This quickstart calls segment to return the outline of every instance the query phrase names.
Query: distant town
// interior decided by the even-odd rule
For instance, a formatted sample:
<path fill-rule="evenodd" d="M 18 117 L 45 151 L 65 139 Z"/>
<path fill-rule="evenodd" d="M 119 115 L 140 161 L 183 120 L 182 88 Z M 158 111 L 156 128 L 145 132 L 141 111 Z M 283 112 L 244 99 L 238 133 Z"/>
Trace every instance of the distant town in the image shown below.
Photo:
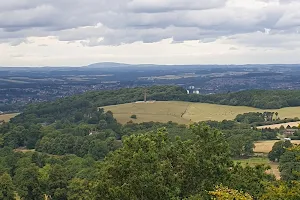
<path fill-rule="evenodd" d="M 0 112 L 11 112 L 20 111 L 26 105 L 32 103 L 50 101 L 55 99 L 82 93 L 89 91 L 110 90 L 121 89 L 119 88 L 144 87 L 154 85 L 177 85 L 185 88 L 188 94 L 204 94 L 225 93 L 253 89 L 286 89 L 291 90 L 300 89 L 300 65 L 222 65 L 210 65 L 206 66 L 194 65 L 183 66 L 133 65 L 109 63 L 100 63 L 84 67 L 70 68 L 66 67 L 60 68 L 49 67 L 33 68 L 10 68 L 0 67 Z"/>

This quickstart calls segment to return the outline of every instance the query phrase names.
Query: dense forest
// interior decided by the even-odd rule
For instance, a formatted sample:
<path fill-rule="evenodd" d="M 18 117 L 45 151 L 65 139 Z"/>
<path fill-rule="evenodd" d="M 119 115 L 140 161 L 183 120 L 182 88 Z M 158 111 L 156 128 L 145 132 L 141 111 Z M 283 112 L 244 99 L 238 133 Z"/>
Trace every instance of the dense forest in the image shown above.
<path fill-rule="evenodd" d="M 102 92 L 91 92 L 81 95 L 60 99 L 53 102 L 30 105 L 23 112 L 8 123 L 0 125 L 0 199 L 13 199 L 17 197 L 26 200 L 37 199 L 52 199 L 56 200 L 75 199 L 89 200 L 94 199 L 122 199 L 126 200 L 153 199 L 184 199 L 188 200 L 217 199 L 300 199 L 300 176 L 299 147 L 288 144 L 276 144 L 269 156 L 270 159 L 280 163 L 282 181 L 276 181 L 274 175 L 265 173 L 269 166 L 260 165 L 253 167 L 234 162 L 235 158 L 246 158 L 253 155 L 254 142 L 258 140 L 271 139 L 276 139 L 276 133 L 271 130 L 256 130 L 253 123 L 266 121 L 267 114 L 249 113 L 238 116 L 235 120 L 218 122 L 212 121 L 185 126 L 170 122 L 165 124 L 150 122 L 140 124 L 130 123 L 123 125 L 119 124 L 114 117 L 112 112 L 102 110 L 102 106 L 143 100 L 144 88 L 136 88 Z M 179 87 L 169 86 L 156 86 L 147 89 L 148 98 L 158 100 L 180 100 L 187 97 L 185 90 Z"/>

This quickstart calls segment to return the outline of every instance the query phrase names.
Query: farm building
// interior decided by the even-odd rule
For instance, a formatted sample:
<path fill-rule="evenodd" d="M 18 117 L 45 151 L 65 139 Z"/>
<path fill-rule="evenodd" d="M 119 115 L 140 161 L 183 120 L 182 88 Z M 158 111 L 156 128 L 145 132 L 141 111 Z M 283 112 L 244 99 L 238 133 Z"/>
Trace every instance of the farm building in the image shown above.
<path fill-rule="evenodd" d="M 200 93 L 199 89 L 195 88 L 195 86 L 189 86 L 187 89 L 187 94 L 200 94 Z"/>

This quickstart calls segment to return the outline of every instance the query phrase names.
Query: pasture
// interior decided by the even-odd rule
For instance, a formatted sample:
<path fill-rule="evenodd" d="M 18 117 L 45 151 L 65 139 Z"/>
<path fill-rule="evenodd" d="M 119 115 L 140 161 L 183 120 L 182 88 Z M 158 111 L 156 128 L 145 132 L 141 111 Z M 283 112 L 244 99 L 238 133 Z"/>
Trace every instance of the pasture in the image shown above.
<path fill-rule="evenodd" d="M 255 143 L 255 145 L 254 152 L 257 153 L 265 153 L 265 154 L 269 153 L 272 149 L 273 145 L 277 142 L 281 140 L 269 140 L 267 141 L 259 141 Z M 300 144 L 300 140 L 292 140 L 291 142 L 294 144 Z"/>
<path fill-rule="evenodd" d="M 13 118 L 17 115 L 19 114 L 17 113 L 13 113 L 11 114 L 0 114 L 0 121 L 5 120 L 3 121 L 7 122 L 12 118 Z"/>
<path fill-rule="evenodd" d="M 287 126 L 294 127 L 294 126 L 298 127 L 300 123 L 300 121 L 296 122 L 293 122 L 285 123 L 270 125 L 260 126 L 256 128 L 258 129 L 262 129 L 269 128 L 273 129 L 278 128 L 278 129 L 282 126 L 285 128 L 287 128 Z"/>
<path fill-rule="evenodd" d="M 270 173 L 275 175 L 276 179 L 280 180 L 280 172 L 278 168 L 279 164 L 274 162 L 269 161 L 268 158 L 264 157 L 252 157 L 254 158 L 244 159 L 235 160 L 236 163 L 241 163 L 242 166 L 244 166 L 248 165 L 252 167 L 256 166 L 257 165 L 264 165 L 269 166 L 272 168 L 266 172 L 269 173 Z"/>
<path fill-rule="evenodd" d="M 239 114 L 250 112 L 262 112 L 267 111 L 274 112 L 278 112 L 280 118 L 289 118 L 300 117 L 300 107 L 293 107 L 285 108 L 274 110 L 264 110 L 250 107 L 242 106 L 233 106 L 221 105 L 202 103 L 180 102 L 176 101 L 158 101 L 154 103 L 132 103 L 117 105 L 102 107 L 107 111 L 112 111 L 117 120 L 122 124 L 126 123 L 131 120 L 137 123 L 153 121 L 156 122 L 166 122 L 171 121 L 176 122 L 180 124 L 188 124 L 192 122 L 197 122 L 211 120 L 219 121 L 226 120 L 232 120 Z M 134 114 L 137 115 L 137 119 L 135 120 L 129 117 Z"/>

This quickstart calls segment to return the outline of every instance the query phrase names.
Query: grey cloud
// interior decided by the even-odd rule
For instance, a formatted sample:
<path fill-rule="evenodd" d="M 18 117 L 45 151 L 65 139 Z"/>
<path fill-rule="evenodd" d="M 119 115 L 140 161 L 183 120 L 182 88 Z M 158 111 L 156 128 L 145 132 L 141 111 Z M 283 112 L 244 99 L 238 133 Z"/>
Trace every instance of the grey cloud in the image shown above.
<path fill-rule="evenodd" d="M 225 6 L 226 2 L 226 0 L 209 0 L 211 1 L 203 0 L 197 0 L 199 1 L 191 0 L 139 0 L 132 0 L 127 6 L 130 11 L 139 12 L 153 13 L 158 12 L 164 12 L 178 10 L 201 10 L 208 9 Z"/>
<path fill-rule="evenodd" d="M 54 36 L 63 41 L 81 41 L 82 44 L 91 46 L 100 45 L 119 45 L 125 43 L 131 43 L 139 41 L 148 43 L 155 42 L 168 38 L 173 38 L 174 42 L 181 42 L 187 40 L 198 40 L 202 42 L 211 42 L 222 36 L 231 37 L 238 34 L 251 34 L 259 31 L 263 32 L 265 28 L 273 30 L 294 33 L 300 25 L 300 15 L 298 11 L 300 8 L 300 2 L 291 0 L 287 1 L 280 1 L 281 5 L 276 5 L 274 0 L 260 0 L 268 5 L 262 8 L 244 7 L 233 7 L 226 3 L 234 0 L 213 0 L 209 1 L 205 0 L 149 0 L 46 0 L 42 1 L 38 0 L 11 0 L 9 1 L 0 1 L 0 42 L 7 42 L 16 44 L 30 36 Z M 102 26 L 95 26 L 98 24 L 102 24 Z"/>

